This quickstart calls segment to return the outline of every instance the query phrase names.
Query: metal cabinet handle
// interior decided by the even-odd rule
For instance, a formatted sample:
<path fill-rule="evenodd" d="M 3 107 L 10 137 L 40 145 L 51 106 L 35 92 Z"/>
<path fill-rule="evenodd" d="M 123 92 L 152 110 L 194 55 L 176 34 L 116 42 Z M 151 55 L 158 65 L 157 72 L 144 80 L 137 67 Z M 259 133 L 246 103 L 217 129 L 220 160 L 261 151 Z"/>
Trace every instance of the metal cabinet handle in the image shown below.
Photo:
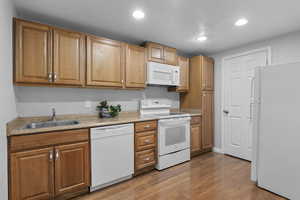
<path fill-rule="evenodd" d="M 52 82 L 52 72 L 48 73 L 48 81 L 51 82 Z"/>
<path fill-rule="evenodd" d="M 55 159 L 57 160 L 59 157 L 59 150 L 56 150 Z"/>
<path fill-rule="evenodd" d="M 58 80 L 57 79 L 57 73 L 55 71 L 54 76 L 54 81 Z"/>
<path fill-rule="evenodd" d="M 52 161 L 53 159 L 53 151 L 50 151 L 49 154 L 49 160 Z"/>

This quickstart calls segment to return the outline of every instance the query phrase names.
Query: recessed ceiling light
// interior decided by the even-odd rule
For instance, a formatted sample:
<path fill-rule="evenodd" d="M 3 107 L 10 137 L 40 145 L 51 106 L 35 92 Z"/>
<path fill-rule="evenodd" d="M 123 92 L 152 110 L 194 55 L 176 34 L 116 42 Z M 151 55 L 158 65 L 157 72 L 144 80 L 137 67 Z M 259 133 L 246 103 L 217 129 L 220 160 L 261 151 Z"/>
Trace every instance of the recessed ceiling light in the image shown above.
<path fill-rule="evenodd" d="M 207 39 L 207 37 L 205 36 L 201 36 L 196 39 L 201 42 L 208 40 Z"/>
<path fill-rule="evenodd" d="M 240 18 L 242 19 L 238 19 L 235 23 L 235 26 L 243 26 L 247 24 L 248 22 L 249 21 L 245 18 Z"/>
<path fill-rule="evenodd" d="M 138 19 L 143 19 L 145 15 L 143 11 L 139 10 L 135 10 L 132 15 L 134 18 L 140 20 Z"/>

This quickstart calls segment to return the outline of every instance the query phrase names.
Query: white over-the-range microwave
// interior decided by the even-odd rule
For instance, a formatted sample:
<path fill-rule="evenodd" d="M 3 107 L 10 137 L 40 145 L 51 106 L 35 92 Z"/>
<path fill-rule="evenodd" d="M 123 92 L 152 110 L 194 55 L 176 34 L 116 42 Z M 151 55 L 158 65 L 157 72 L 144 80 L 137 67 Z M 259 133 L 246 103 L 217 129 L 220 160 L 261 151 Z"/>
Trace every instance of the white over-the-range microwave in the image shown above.
<path fill-rule="evenodd" d="M 175 66 L 164 64 L 152 62 L 148 62 L 147 65 L 147 84 L 154 85 L 158 85 L 175 86 L 179 86 L 180 84 L 180 68 L 177 66 Z"/>

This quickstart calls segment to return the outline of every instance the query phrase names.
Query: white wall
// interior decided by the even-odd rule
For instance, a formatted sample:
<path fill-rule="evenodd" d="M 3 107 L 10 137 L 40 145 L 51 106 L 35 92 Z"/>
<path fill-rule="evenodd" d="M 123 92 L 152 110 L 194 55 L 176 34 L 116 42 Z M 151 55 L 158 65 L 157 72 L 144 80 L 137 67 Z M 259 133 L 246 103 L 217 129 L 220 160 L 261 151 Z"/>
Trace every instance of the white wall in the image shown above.
<path fill-rule="evenodd" d="M 96 113 L 96 105 L 101 101 L 106 99 L 111 104 L 121 104 L 123 111 L 137 111 L 139 107 L 139 100 L 145 98 L 165 98 L 171 100 L 172 104 L 174 108 L 179 108 L 179 95 L 174 92 L 168 92 L 166 87 L 148 87 L 144 90 L 122 90 L 100 89 L 72 88 L 58 88 L 36 87 L 15 87 L 17 102 L 17 108 L 19 116 L 40 116 L 49 115 L 53 107 L 57 109 L 57 114 L 83 114 Z M 90 101 L 92 105 L 90 109 L 85 107 L 85 101 Z"/>
<path fill-rule="evenodd" d="M 0 199 L 4 200 L 8 199 L 7 194 L 8 185 L 7 180 L 7 151 L 6 128 L 6 123 L 11 120 L 17 116 L 16 110 L 15 99 L 12 83 L 12 22 L 12 18 L 15 13 L 11 0 L 1 0 L 0 3 L 0 104 L 1 108 L 0 115 L 0 159 L 1 163 L 0 168 Z"/>
<path fill-rule="evenodd" d="M 272 64 L 278 64 L 296 62 L 300 62 L 300 31 L 273 38 L 268 40 L 267 40 L 251 44 L 212 55 L 209 55 L 215 59 L 215 147 L 220 149 L 221 145 L 221 122 L 222 110 L 221 106 L 222 102 L 221 96 L 222 92 L 222 60 L 224 57 L 244 52 L 251 50 L 269 46 L 271 47 L 271 60 Z"/>

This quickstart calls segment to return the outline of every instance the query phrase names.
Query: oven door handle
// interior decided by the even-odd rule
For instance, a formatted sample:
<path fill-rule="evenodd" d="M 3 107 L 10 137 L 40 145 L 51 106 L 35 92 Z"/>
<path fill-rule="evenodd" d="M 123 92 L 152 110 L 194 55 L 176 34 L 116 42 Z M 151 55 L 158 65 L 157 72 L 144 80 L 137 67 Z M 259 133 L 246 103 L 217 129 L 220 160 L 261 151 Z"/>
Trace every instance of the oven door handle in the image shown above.
<path fill-rule="evenodd" d="M 183 117 L 185 118 L 180 118 L 166 119 L 160 119 L 159 122 L 172 122 L 176 121 L 179 122 L 186 121 L 190 121 L 191 119 L 191 117 Z"/>
<path fill-rule="evenodd" d="M 172 121 L 159 121 L 159 125 L 165 126 L 166 125 L 176 125 L 177 126 L 181 125 L 185 125 L 191 120 L 176 120 Z"/>

